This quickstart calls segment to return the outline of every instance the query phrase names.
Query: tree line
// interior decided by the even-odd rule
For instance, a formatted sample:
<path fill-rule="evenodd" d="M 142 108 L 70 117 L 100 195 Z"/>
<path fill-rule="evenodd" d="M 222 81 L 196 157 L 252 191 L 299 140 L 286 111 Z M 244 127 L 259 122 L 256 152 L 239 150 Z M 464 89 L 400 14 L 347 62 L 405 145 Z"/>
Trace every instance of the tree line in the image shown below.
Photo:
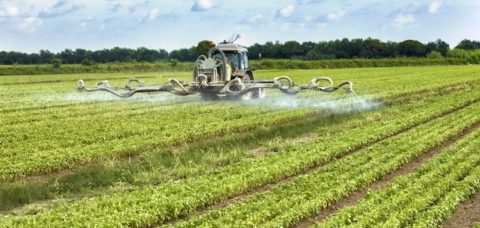
<path fill-rule="evenodd" d="M 430 54 L 434 53 L 446 57 L 450 49 L 450 45 L 441 39 L 432 42 L 424 43 L 414 40 L 406 40 L 401 42 L 383 41 L 371 38 L 363 39 L 349 39 L 345 38 L 331 41 L 327 41 L 313 42 L 309 41 L 300 43 L 296 41 L 278 42 L 267 42 L 263 44 L 256 43 L 248 47 L 250 59 L 260 59 L 264 58 L 275 59 L 303 59 L 310 60 L 333 59 L 374 58 L 417 57 L 426 57 Z M 0 51 L 0 64 L 8 65 L 19 64 L 45 64 L 55 62 L 69 64 L 83 64 L 90 65 L 96 63 L 127 62 L 138 62 L 175 61 L 194 61 L 199 54 L 204 54 L 208 48 L 212 43 L 208 41 L 200 41 L 197 46 L 175 50 L 169 52 L 163 49 L 150 49 L 143 47 L 135 49 L 115 47 L 111 49 L 106 49 L 93 51 L 79 48 L 74 50 L 66 49 L 57 53 L 53 53 L 47 50 L 41 50 L 37 53 L 25 53 L 12 51 L 8 52 L 4 51 Z M 468 50 L 480 49 L 480 41 L 464 39 L 454 48 Z"/>

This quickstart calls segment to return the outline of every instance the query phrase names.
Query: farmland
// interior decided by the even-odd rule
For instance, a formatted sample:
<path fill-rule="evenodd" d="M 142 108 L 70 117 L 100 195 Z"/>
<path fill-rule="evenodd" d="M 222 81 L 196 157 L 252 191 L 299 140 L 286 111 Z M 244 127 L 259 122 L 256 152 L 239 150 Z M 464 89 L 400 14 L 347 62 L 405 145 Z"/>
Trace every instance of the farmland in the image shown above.
<path fill-rule="evenodd" d="M 353 82 L 357 96 L 348 96 L 341 92 L 327 95 L 312 91 L 291 97 L 267 90 L 267 97 L 259 101 L 203 101 L 198 97 L 177 97 L 167 94 L 143 94 L 127 99 L 120 99 L 104 93 L 77 93 L 74 86 L 79 78 L 92 85 L 97 81 L 107 79 L 113 84 L 121 85 L 132 75 L 150 84 L 160 84 L 172 77 L 190 81 L 190 72 L 66 74 L 24 76 L 0 76 L 0 85 L 0 227 L 131 226 L 221 227 L 227 225 L 238 227 L 262 226 L 276 227 L 405 226 L 427 227 L 461 223 L 468 227 L 480 223 L 480 214 L 460 211 L 469 205 L 478 212 L 480 184 L 480 67 L 476 65 L 307 70 L 274 70 L 256 71 L 256 77 L 267 79 L 287 74 L 298 84 L 307 83 L 312 77 L 328 75 L 335 81 L 349 80 Z"/>

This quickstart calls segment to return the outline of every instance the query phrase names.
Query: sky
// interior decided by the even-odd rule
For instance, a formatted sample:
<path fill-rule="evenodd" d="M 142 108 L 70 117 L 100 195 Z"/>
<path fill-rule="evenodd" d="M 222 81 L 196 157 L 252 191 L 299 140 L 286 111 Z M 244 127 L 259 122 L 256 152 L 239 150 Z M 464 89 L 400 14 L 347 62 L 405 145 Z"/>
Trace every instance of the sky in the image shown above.
<path fill-rule="evenodd" d="M 118 46 L 132 48 L 142 47 L 171 50 L 190 47 L 202 40 L 222 41 L 236 32 L 242 36 L 236 43 L 247 45 L 269 41 L 324 41 L 345 38 L 378 38 L 384 41 L 400 41 L 408 39 L 415 39 L 424 42 L 433 41 L 439 38 L 454 46 L 463 39 L 480 40 L 480 0 L 405 0 L 399 1 L 383 0 L 290 0 L 265 1 L 253 0 L 156 0 L 0 0 L 0 50 L 30 52 L 37 52 L 42 49 L 56 52 L 66 49 L 84 48 L 94 50 Z"/>

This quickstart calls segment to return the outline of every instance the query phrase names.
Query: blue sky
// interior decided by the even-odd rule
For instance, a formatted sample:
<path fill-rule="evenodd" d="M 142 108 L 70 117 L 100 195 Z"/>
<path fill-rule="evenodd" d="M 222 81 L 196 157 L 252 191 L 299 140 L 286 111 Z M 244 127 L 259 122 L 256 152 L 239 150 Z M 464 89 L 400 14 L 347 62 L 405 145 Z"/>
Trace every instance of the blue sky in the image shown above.
<path fill-rule="evenodd" d="M 441 38 L 454 46 L 462 39 L 466 38 L 480 40 L 480 1 L 476 0 L 453 1 L 429 0 L 380 1 L 368 0 L 361 1 L 345 0 L 285 0 L 271 1 L 249 0 L 231 1 L 209 0 L 168 0 L 162 1 L 142 0 L 0 0 L 0 50 L 12 50 L 28 52 L 36 52 L 41 49 L 57 51 L 67 48 L 85 48 L 93 50 L 117 46 L 134 48 L 143 46 L 157 49 L 161 48 L 169 50 L 191 46 L 204 39 L 219 41 L 227 38 L 235 31 L 243 37 L 237 42 L 246 45 L 250 45 L 256 42 L 297 40 L 298 41 L 317 41 L 341 38 L 362 38 L 371 37 L 395 41 L 415 39 L 425 42 Z"/>

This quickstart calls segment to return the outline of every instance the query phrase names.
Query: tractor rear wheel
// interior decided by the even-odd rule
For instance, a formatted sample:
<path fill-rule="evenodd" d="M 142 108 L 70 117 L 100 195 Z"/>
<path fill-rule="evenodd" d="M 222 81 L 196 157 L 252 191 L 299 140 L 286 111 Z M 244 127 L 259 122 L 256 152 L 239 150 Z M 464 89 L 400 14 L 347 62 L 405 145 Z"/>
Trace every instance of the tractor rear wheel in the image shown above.
<path fill-rule="evenodd" d="M 265 97 L 266 92 L 264 88 L 258 88 L 256 89 L 255 89 L 251 91 L 252 97 L 254 99 L 260 99 Z"/>

